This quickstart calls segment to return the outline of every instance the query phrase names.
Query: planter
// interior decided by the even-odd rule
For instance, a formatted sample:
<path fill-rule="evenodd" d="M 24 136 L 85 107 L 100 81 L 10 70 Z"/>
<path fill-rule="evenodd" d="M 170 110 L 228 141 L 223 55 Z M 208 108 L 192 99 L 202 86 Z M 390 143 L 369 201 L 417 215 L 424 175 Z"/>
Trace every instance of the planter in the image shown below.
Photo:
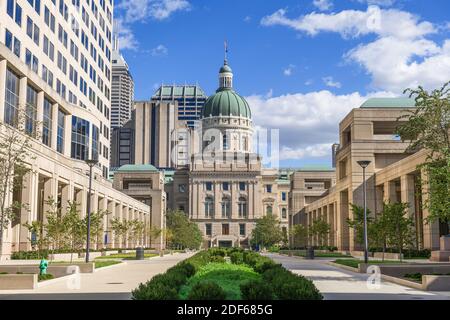
<path fill-rule="evenodd" d="M 72 256 L 72 259 L 76 259 L 78 258 L 78 254 L 76 253 L 70 254 L 72 253 L 59 253 L 55 254 L 49 254 L 48 256 L 48 260 L 61 261 L 70 261 Z"/>
<path fill-rule="evenodd" d="M 400 260 L 400 254 L 398 253 L 384 253 L 384 258 L 387 260 Z M 383 258 L 383 253 L 381 252 L 375 252 L 373 255 L 374 258 L 381 259 Z M 402 254 L 401 256 L 402 260 L 404 258 L 404 254 Z"/>
<path fill-rule="evenodd" d="M 422 278 L 422 286 L 423 290 L 432 291 L 450 291 L 450 276 L 432 275 L 423 275 Z"/>
<path fill-rule="evenodd" d="M 37 287 L 38 279 L 38 274 L 5 274 L 0 276 L 0 290 L 4 290 L 25 289 L 33 289 Z"/>

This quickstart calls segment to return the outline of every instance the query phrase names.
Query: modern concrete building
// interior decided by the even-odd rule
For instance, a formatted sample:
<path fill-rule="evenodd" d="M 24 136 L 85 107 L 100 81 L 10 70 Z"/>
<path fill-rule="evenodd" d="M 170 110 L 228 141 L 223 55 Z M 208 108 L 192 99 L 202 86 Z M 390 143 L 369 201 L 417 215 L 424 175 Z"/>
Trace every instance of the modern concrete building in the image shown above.
<path fill-rule="evenodd" d="M 131 113 L 133 108 L 134 96 L 134 81 L 127 64 L 124 58 L 119 51 L 118 45 L 116 39 L 116 44 L 112 53 L 112 78 L 111 82 L 112 86 L 111 95 L 111 129 L 122 127 L 131 117 Z"/>
<path fill-rule="evenodd" d="M 309 226 L 316 219 L 323 218 L 331 224 L 332 231 L 329 243 L 335 245 L 341 250 L 357 250 L 362 248 L 355 242 L 355 232 L 347 226 L 346 219 L 354 217 L 349 204 L 363 205 L 363 182 L 362 169 L 356 161 L 363 160 L 372 161 L 366 170 L 367 196 L 368 207 L 373 215 L 380 213 L 384 202 L 408 202 L 410 215 L 415 222 L 417 248 L 439 249 L 439 237 L 448 233 L 448 224 L 437 222 L 429 225 L 425 222 L 429 212 L 421 207 L 426 199 L 426 193 L 419 189 L 418 179 L 425 174 L 416 167 L 425 161 L 426 155 L 423 150 L 412 154 L 404 153 L 408 144 L 401 142 L 395 134 L 395 129 L 398 124 L 397 119 L 415 108 L 415 101 L 411 99 L 376 98 L 368 100 L 360 108 L 354 109 L 342 120 L 339 127 L 340 145 L 336 155 L 336 185 L 324 193 L 323 197 L 309 204 L 303 209 L 301 222 Z"/>
<path fill-rule="evenodd" d="M 164 191 L 164 173 L 159 171 L 153 165 L 125 165 L 118 168 L 114 174 L 114 180 L 113 184 L 114 188 L 135 199 L 149 206 L 150 208 L 150 214 L 145 217 L 146 228 L 155 227 L 159 230 L 163 230 L 166 226 L 165 224 L 166 204 L 166 195 Z M 162 231 L 159 235 L 153 238 L 150 236 L 145 240 L 152 248 L 161 249 L 165 248 L 165 243 Z"/>
<path fill-rule="evenodd" d="M 177 104 L 179 127 L 185 127 L 194 128 L 198 123 L 201 116 L 202 109 L 206 101 L 207 97 L 202 89 L 197 85 L 163 85 L 156 90 L 155 94 L 151 97 L 151 102 L 160 103 L 166 103 Z"/>
<path fill-rule="evenodd" d="M 44 222 L 47 209 L 46 201 L 50 196 L 58 201 L 58 206 L 64 211 L 68 201 L 73 200 L 79 204 L 80 215 L 86 215 L 88 181 L 86 159 L 99 159 L 93 170 L 92 212 L 98 209 L 108 210 L 109 214 L 104 218 L 104 233 L 111 233 L 110 222 L 112 218 L 127 219 L 142 219 L 150 214 L 148 206 L 114 189 L 108 179 L 111 82 L 111 38 L 113 5 L 111 1 L 93 1 L 76 6 L 70 1 L 31 1 L 7 0 L 0 2 L 0 108 L 0 135 L 4 135 L 7 127 L 14 126 L 19 113 L 26 113 L 29 132 L 33 137 L 28 164 L 32 170 L 23 181 L 24 188 L 17 192 L 12 192 L 6 201 L 7 205 L 17 201 L 28 205 L 29 210 L 22 209 L 19 217 L 6 229 L 1 258 L 7 258 L 12 251 L 31 249 L 30 234 L 22 223 L 39 220 Z M 116 240 L 113 235 L 106 238 L 105 246 L 115 246 Z M 33 133 L 37 131 L 43 133 L 39 140 Z"/>
<path fill-rule="evenodd" d="M 288 217 L 288 198 L 289 182 L 286 176 L 282 177 L 277 171 L 263 169 L 260 157 L 252 152 L 252 141 L 253 127 L 250 108 L 246 100 L 235 92 L 232 85 L 233 75 L 226 60 L 219 72 L 219 88 L 206 102 L 202 112 L 201 125 L 201 135 L 200 151 L 191 157 L 188 167 L 174 172 L 166 186 L 169 208 L 183 210 L 193 221 L 197 222 L 203 234 L 205 247 L 216 246 L 249 246 L 250 236 L 257 220 L 267 214 L 272 214 L 280 218 L 283 227 L 287 233 Z"/>

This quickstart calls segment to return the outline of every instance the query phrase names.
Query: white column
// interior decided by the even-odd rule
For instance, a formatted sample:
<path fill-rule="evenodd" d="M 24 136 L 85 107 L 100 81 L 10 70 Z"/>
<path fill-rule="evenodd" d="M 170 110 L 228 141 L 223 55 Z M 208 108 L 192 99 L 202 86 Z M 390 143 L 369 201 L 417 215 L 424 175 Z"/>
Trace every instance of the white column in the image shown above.
<path fill-rule="evenodd" d="M 7 60 L 5 59 L 0 61 L 0 123 L 4 123 L 4 110 L 5 100 L 6 80 L 7 64 Z"/>
<path fill-rule="evenodd" d="M 21 77 L 19 81 L 19 102 L 18 109 L 22 110 L 24 111 L 26 106 L 27 90 L 27 77 Z"/>

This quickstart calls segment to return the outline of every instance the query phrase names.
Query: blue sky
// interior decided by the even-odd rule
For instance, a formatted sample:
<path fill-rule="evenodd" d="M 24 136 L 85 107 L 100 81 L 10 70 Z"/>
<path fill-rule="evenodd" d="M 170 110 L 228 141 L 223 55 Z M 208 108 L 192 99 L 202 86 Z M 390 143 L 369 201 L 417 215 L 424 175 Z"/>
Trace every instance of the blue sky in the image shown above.
<path fill-rule="evenodd" d="M 130 66 L 135 81 L 136 99 L 148 99 L 159 84 L 197 83 L 210 95 L 217 87 L 217 73 L 223 60 L 223 43 L 225 38 L 229 44 L 229 62 L 235 74 L 234 89 L 249 100 L 253 113 L 254 124 L 260 127 L 280 130 L 281 166 L 330 165 L 330 145 L 337 140 L 338 123 L 352 108 L 356 108 L 366 99 L 372 96 L 398 96 L 405 88 L 421 84 L 432 89 L 450 80 L 450 57 L 449 24 L 450 1 L 444 0 L 419 0 L 301 0 L 294 1 L 242 0 L 123 0 L 116 5 L 122 53 Z"/>

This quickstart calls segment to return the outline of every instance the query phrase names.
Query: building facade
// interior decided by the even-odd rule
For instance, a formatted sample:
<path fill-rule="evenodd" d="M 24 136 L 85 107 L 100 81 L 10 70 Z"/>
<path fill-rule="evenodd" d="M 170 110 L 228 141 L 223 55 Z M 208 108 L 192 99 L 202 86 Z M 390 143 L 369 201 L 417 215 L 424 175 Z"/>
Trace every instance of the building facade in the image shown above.
<path fill-rule="evenodd" d="M 116 45 L 112 53 L 112 78 L 111 82 L 112 86 L 111 95 L 111 129 L 122 127 L 131 117 L 131 113 L 133 108 L 134 96 L 134 82 L 127 63 L 122 55 L 120 54 L 119 49 Z"/>
<path fill-rule="evenodd" d="M 98 159 L 98 163 L 93 169 L 93 180 L 92 211 L 100 209 L 109 211 L 104 220 L 104 246 L 116 246 L 124 243 L 121 239 L 115 239 L 111 232 L 110 220 L 114 218 L 125 219 L 142 219 L 150 213 L 148 206 L 124 194 L 114 190 L 108 179 L 111 82 L 111 63 L 112 1 L 90 1 L 89 5 L 84 3 L 79 6 L 67 1 L 31 1 L 7 0 L 0 3 L 0 94 L 0 135 L 4 136 L 8 130 L 16 125 L 20 114 L 26 114 L 26 131 L 32 138 L 32 148 L 27 162 L 32 170 L 23 180 L 23 190 L 9 193 L 7 205 L 17 201 L 28 205 L 30 210 L 21 210 L 19 218 L 6 229 L 2 250 L 2 258 L 8 257 L 11 252 L 31 249 L 30 234 L 22 223 L 36 221 L 45 222 L 46 202 L 50 197 L 58 201 L 58 205 L 63 213 L 68 201 L 76 200 L 81 217 L 86 214 L 88 176 L 88 167 L 84 160 Z"/>
<path fill-rule="evenodd" d="M 184 127 L 195 128 L 201 116 L 202 109 L 206 101 L 207 97 L 202 89 L 197 85 L 163 85 L 156 90 L 155 94 L 151 97 L 151 102 L 158 103 L 169 103 L 173 104 L 177 103 L 177 107 L 179 127 Z"/>
<path fill-rule="evenodd" d="M 374 216 L 380 213 L 383 208 L 383 202 L 405 202 L 409 203 L 408 211 L 415 224 L 416 234 L 416 247 L 420 249 L 439 249 L 439 237 L 448 233 L 448 224 L 436 222 L 429 224 L 425 222 L 429 212 L 421 206 L 426 200 L 426 192 L 421 191 L 417 180 L 425 174 L 416 168 L 426 160 L 426 154 L 423 150 L 412 154 L 405 153 L 408 143 L 400 141 L 395 132 L 399 117 L 414 109 L 416 102 L 412 99 L 405 99 L 377 98 L 366 101 L 360 108 L 354 109 L 341 121 L 339 128 L 340 143 L 336 156 L 336 184 L 321 198 L 307 205 L 301 214 L 301 223 L 310 226 L 314 220 L 321 218 L 326 220 L 331 226 L 331 236 L 328 244 L 335 245 L 341 250 L 361 250 L 361 245 L 356 243 L 354 230 L 350 229 L 346 221 L 353 218 L 353 213 L 349 204 L 363 205 L 363 171 L 356 161 L 363 160 L 372 161 L 366 170 L 367 200 L 368 208 Z M 313 244 L 317 244 L 317 239 L 312 239 Z"/>
<path fill-rule="evenodd" d="M 226 60 L 219 72 L 219 88 L 216 93 L 208 98 L 202 112 L 200 141 L 196 144 L 201 147 L 199 152 L 192 155 L 188 167 L 175 171 L 166 187 L 168 198 L 168 208 L 185 211 L 193 222 L 197 223 L 202 233 L 205 247 L 218 246 L 249 246 L 251 233 L 258 219 L 268 214 L 272 214 L 280 218 L 282 226 L 287 234 L 288 218 L 288 198 L 289 182 L 286 177 L 281 177 L 277 171 L 262 168 L 260 157 L 252 152 L 252 142 L 253 126 L 250 107 L 246 101 L 233 90 L 233 75 Z"/>

